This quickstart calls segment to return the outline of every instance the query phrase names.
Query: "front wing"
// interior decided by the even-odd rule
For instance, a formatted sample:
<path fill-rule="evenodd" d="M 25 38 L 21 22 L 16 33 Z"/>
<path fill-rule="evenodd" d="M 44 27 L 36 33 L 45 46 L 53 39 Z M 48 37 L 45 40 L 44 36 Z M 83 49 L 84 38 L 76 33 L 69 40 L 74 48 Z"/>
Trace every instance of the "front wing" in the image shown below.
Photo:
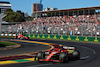
<path fill-rule="evenodd" d="M 40 59 L 37 61 L 44 62 L 63 62 L 59 60 L 48 60 L 44 59 Z"/>

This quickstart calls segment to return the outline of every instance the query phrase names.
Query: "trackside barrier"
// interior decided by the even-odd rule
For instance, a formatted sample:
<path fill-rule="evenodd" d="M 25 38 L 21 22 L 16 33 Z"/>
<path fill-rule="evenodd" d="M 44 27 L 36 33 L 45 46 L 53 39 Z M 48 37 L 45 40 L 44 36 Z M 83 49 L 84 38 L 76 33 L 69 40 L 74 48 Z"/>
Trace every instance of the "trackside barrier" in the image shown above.
<path fill-rule="evenodd" d="M 100 42 L 100 37 L 87 37 L 75 36 L 69 36 L 57 35 L 47 35 L 35 34 L 25 34 L 25 36 L 32 38 L 36 38 L 49 39 L 54 39 L 67 40 L 79 41 L 83 41 L 88 42 L 88 41 L 93 42 Z"/>
<path fill-rule="evenodd" d="M 7 32 L 6 34 L 2 33 L 1 36 L 16 36 L 15 32 L 14 34 L 10 33 L 8 34 Z"/>

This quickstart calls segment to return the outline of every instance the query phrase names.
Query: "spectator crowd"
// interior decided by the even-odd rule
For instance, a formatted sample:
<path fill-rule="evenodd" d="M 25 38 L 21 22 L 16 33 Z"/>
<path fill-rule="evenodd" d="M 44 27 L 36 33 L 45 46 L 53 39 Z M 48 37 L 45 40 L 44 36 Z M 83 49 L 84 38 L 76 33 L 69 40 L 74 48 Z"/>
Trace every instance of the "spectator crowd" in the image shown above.
<path fill-rule="evenodd" d="M 15 32 L 19 33 L 23 33 L 38 34 L 51 34 L 66 35 L 73 35 L 88 36 L 96 36 L 94 35 L 100 36 L 100 14 L 96 14 L 92 15 L 83 15 L 75 16 L 77 15 L 71 16 L 62 16 L 46 17 L 39 17 L 35 20 L 31 21 L 27 21 L 27 22 L 14 25 L 9 25 L 11 26 L 7 25 L 6 27 L 6 25 L 2 26 L 2 32 L 11 33 L 11 32 L 13 33 L 17 33 Z"/>

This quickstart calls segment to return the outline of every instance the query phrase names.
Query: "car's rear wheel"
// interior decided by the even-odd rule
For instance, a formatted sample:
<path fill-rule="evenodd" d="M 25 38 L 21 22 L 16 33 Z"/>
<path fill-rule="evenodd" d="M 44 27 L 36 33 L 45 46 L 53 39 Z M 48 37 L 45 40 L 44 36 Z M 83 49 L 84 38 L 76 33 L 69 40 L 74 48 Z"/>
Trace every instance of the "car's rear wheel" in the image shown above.
<path fill-rule="evenodd" d="M 79 60 L 80 58 L 80 52 L 78 51 L 74 51 L 72 54 L 73 60 Z"/>
<path fill-rule="evenodd" d="M 30 38 L 28 37 L 27 37 L 28 39 Z"/>
<path fill-rule="evenodd" d="M 59 60 L 61 60 L 63 62 L 68 62 L 68 56 L 67 52 L 62 52 L 64 53 L 60 53 Z"/>

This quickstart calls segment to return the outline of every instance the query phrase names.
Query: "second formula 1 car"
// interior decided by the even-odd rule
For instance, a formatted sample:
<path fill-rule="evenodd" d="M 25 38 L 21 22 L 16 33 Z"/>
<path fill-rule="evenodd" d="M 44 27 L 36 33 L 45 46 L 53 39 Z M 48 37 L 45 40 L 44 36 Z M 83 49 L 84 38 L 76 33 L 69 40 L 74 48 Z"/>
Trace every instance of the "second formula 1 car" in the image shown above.
<path fill-rule="evenodd" d="M 16 39 L 24 39 L 28 40 L 30 38 L 25 36 L 21 34 L 20 35 L 13 37 Z"/>
<path fill-rule="evenodd" d="M 71 58 L 73 60 L 80 59 L 80 52 L 75 49 L 77 48 L 73 47 L 66 47 L 68 46 L 65 47 L 57 45 L 56 45 L 53 47 L 55 48 L 49 51 L 44 52 L 42 51 L 38 52 L 37 57 L 39 62 L 47 61 L 60 62 L 66 62 L 70 60 Z"/>

